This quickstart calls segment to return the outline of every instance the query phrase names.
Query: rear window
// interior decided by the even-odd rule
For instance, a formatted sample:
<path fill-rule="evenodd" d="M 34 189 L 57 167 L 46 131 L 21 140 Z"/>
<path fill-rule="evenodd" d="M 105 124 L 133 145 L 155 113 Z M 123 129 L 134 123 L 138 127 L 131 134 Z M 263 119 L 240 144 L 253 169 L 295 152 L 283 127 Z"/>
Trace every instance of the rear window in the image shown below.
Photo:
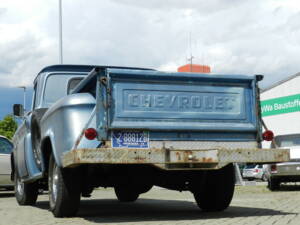
<path fill-rule="evenodd" d="M 275 140 L 278 146 L 281 147 L 299 146 L 300 146 L 300 134 L 294 134 L 292 135 L 285 135 L 276 137 Z"/>
<path fill-rule="evenodd" d="M 4 138 L 0 138 L 0 154 L 10 154 L 12 152 L 13 146 L 8 140 Z"/>
<path fill-rule="evenodd" d="M 68 94 L 72 93 L 72 92 L 80 82 L 81 82 L 83 78 L 73 78 L 75 79 L 71 79 L 68 84 Z"/>

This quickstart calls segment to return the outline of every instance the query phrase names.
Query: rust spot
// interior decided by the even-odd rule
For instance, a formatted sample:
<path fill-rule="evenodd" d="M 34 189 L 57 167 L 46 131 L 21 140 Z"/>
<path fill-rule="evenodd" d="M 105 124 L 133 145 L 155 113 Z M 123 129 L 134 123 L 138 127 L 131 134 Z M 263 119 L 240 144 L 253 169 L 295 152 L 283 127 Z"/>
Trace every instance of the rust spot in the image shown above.
<path fill-rule="evenodd" d="M 210 158 L 203 157 L 202 160 L 202 162 L 206 162 L 209 163 L 214 161 L 212 160 L 214 159 Z"/>
<path fill-rule="evenodd" d="M 101 76 L 100 81 L 103 85 L 106 85 L 107 81 L 107 78 L 106 77 L 102 77 Z"/>
<path fill-rule="evenodd" d="M 135 158 L 134 156 L 134 160 L 139 161 L 137 162 L 142 162 L 146 161 L 146 157 L 144 157 L 136 156 Z"/>

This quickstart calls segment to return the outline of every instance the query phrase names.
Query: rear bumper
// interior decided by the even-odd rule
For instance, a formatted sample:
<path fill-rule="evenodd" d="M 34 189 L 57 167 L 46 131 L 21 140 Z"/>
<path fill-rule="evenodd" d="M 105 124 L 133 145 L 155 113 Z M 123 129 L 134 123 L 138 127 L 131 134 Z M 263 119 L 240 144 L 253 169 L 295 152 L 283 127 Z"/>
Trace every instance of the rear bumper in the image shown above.
<path fill-rule="evenodd" d="M 174 169 L 178 170 L 191 169 L 218 169 L 223 167 L 230 163 L 236 162 L 259 163 L 265 163 L 284 162 L 289 161 L 289 149 L 260 149 L 256 148 L 242 149 L 237 148 L 235 149 L 225 149 L 221 148 L 192 150 L 186 149 L 179 149 L 181 150 L 161 148 L 163 149 L 152 148 L 148 149 L 129 149 L 107 148 L 83 149 L 75 149 L 65 153 L 62 157 L 62 163 L 63 167 L 73 167 L 82 164 L 152 164 L 163 169 L 169 170 Z"/>

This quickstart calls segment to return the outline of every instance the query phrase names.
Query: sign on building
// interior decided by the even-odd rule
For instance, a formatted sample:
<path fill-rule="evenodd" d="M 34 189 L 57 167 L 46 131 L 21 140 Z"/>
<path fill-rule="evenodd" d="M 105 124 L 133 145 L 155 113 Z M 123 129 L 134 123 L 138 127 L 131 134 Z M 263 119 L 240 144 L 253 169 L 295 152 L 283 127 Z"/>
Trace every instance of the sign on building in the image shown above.
<path fill-rule="evenodd" d="M 283 114 L 288 113 L 300 111 L 300 94 L 295 94 L 297 95 L 293 95 L 276 98 L 265 100 L 261 101 L 261 109 L 262 115 L 263 117 L 275 115 L 279 114 Z"/>

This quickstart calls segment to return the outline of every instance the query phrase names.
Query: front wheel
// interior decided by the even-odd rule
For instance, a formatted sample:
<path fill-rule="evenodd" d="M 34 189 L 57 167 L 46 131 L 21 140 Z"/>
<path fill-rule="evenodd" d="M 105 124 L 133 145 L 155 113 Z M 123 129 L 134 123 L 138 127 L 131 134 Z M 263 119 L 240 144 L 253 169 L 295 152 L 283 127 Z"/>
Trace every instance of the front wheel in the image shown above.
<path fill-rule="evenodd" d="M 31 183 L 24 183 L 21 179 L 18 174 L 17 169 L 15 169 L 14 178 L 15 192 L 15 196 L 17 201 L 19 205 L 35 205 L 38 195 L 38 186 L 37 182 Z"/>
<path fill-rule="evenodd" d="M 49 165 L 49 175 L 48 179 L 49 191 L 49 197 L 50 209 L 55 217 L 68 217 L 75 216 L 78 210 L 80 202 L 81 188 L 81 174 L 79 169 L 65 169 L 61 168 L 57 165 L 53 156 L 51 154 Z"/>
<path fill-rule="evenodd" d="M 194 197 L 200 209 L 207 212 L 212 212 L 225 210 L 229 205 L 232 199 L 234 191 L 235 183 L 235 175 L 234 171 L 233 164 L 230 164 L 225 167 L 221 169 L 214 171 L 207 171 L 205 175 L 204 174 L 204 179 L 201 183 L 197 188 L 193 190 Z"/>

